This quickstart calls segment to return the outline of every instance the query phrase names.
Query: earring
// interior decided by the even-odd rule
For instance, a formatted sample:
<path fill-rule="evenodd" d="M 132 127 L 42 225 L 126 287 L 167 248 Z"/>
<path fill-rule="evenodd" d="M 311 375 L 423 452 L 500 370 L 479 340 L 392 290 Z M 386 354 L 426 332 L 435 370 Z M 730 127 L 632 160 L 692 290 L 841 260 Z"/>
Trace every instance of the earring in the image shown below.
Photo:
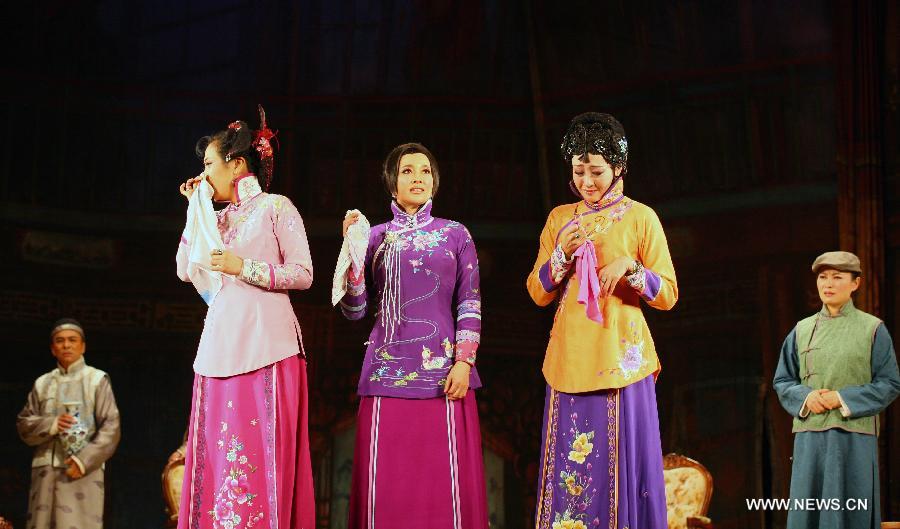
<path fill-rule="evenodd" d="M 568 184 L 570 189 L 572 193 L 576 195 L 577 197 L 582 198 L 582 196 L 580 192 L 574 182 L 575 181 L 569 180 Z"/>

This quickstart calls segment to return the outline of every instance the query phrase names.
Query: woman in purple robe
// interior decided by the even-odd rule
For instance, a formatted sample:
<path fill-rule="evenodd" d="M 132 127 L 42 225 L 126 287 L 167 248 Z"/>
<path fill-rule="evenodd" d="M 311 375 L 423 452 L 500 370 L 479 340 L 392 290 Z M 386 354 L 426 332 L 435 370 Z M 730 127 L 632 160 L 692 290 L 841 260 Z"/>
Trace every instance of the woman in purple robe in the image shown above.
<path fill-rule="evenodd" d="M 348 270 L 345 294 L 340 302 L 342 312 L 349 320 L 361 319 L 373 307 L 376 320 L 370 335 L 358 387 L 360 401 L 351 492 L 349 528 L 367 528 L 428 527 L 434 529 L 480 529 L 488 527 L 486 498 L 479 422 L 474 390 L 482 385 L 474 366 L 480 338 L 481 318 L 478 262 L 473 239 L 461 223 L 432 216 L 432 199 L 439 187 L 439 170 L 433 154 L 421 144 L 409 143 L 393 148 L 384 164 L 382 179 L 391 196 L 392 220 L 371 228 L 362 270 Z M 343 233 L 360 219 L 359 213 L 348 214 L 343 223 Z"/>

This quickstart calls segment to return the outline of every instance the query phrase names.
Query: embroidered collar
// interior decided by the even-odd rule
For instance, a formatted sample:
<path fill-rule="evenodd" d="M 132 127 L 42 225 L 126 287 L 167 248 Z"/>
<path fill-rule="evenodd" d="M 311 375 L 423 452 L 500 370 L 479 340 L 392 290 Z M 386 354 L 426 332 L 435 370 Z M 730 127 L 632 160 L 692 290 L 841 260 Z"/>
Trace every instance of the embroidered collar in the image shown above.
<path fill-rule="evenodd" d="M 59 364 L 57 364 L 57 368 L 60 374 L 65 375 L 71 375 L 76 373 L 83 369 L 86 365 L 83 357 L 71 364 L 68 368 L 64 368 Z"/>
<path fill-rule="evenodd" d="M 616 178 L 610 187 L 599 201 L 595 203 L 591 203 L 583 200 L 584 204 L 589 208 L 595 211 L 599 211 L 615 204 L 619 202 L 624 196 L 623 187 L 624 189 L 623 179 L 621 176 Z"/>
<path fill-rule="evenodd" d="M 838 314 L 833 316 L 829 313 L 828 307 L 823 304 L 821 311 L 819 313 L 820 316 L 831 319 L 846 316 L 852 312 L 856 310 L 852 298 L 842 306 Z"/>
<path fill-rule="evenodd" d="M 232 184 L 234 187 L 234 192 L 236 200 L 233 204 L 237 207 L 239 207 L 244 203 L 258 196 L 262 191 L 262 189 L 258 182 L 256 175 L 252 173 L 249 173 L 234 180 Z"/>
<path fill-rule="evenodd" d="M 396 201 L 391 201 L 391 209 L 394 215 L 391 223 L 399 228 L 414 229 L 423 226 L 429 223 L 433 220 L 431 213 L 433 203 L 430 198 L 426 203 L 422 205 L 416 213 L 410 214 L 403 210 Z"/>

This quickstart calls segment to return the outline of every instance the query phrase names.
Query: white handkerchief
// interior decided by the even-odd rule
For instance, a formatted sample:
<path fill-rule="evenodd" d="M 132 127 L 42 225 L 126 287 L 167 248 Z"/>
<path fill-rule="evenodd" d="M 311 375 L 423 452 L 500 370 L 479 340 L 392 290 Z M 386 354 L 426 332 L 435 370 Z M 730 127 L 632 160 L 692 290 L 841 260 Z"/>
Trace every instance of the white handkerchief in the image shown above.
<path fill-rule="evenodd" d="M 360 215 L 358 221 L 349 227 L 343 241 L 337 262 L 333 279 L 332 294 L 332 304 L 337 305 L 346 293 L 346 285 L 348 277 L 348 272 L 351 268 L 356 276 L 363 270 L 371 227 L 366 217 L 358 210 L 350 210 L 347 214 L 356 213 Z"/>
<path fill-rule="evenodd" d="M 217 227 L 217 219 L 212 204 L 213 188 L 204 178 L 197 187 L 189 199 L 186 223 L 183 235 L 190 245 L 187 269 L 187 276 L 205 302 L 210 305 L 222 286 L 223 282 L 222 273 L 211 269 L 211 250 L 216 249 L 223 249 L 224 245 Z"/>

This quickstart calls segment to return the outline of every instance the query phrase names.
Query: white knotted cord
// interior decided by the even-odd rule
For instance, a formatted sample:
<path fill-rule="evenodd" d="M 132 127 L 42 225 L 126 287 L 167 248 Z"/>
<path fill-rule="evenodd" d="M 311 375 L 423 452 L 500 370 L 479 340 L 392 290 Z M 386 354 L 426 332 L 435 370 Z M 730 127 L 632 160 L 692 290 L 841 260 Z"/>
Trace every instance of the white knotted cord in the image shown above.
<path fill-rule="evenodd" d="M 387 232 L 383 245 L 387 247 L 384 251 L 384 262 L 385 283 L 382 295 L 381 305 L 382 325 L 385 330 L 385 343 L 392 342 L 401 317 L 401 290 L 400 273 L 401 263 L 399 237 L 397 232 Z"/>
<path fill-rule="evenodd" d="M 372 262 L 373 273 L 377 264 L 379 255 L 383 255 L 383 264 L 385 279 L 380 308 L 382 326 L 385 330 L 385 347 L 393 343 L 398 327 L 403 319 L 402 310 L 403 306 L 401 294 L 401 251 L 403 247 L 402 237 L 404 233 L 420 229 L 430 224 L 435 219 L 431 218 L 420 223 L 418 214 L 408 215 L 404 224 L 395 221 L 391 223 L 401 228 L 394 231 L 386 231 L 385 236 L 375 253 Z M 418 298 L 407 303 L 411 303 L 420 300 Z"/>

